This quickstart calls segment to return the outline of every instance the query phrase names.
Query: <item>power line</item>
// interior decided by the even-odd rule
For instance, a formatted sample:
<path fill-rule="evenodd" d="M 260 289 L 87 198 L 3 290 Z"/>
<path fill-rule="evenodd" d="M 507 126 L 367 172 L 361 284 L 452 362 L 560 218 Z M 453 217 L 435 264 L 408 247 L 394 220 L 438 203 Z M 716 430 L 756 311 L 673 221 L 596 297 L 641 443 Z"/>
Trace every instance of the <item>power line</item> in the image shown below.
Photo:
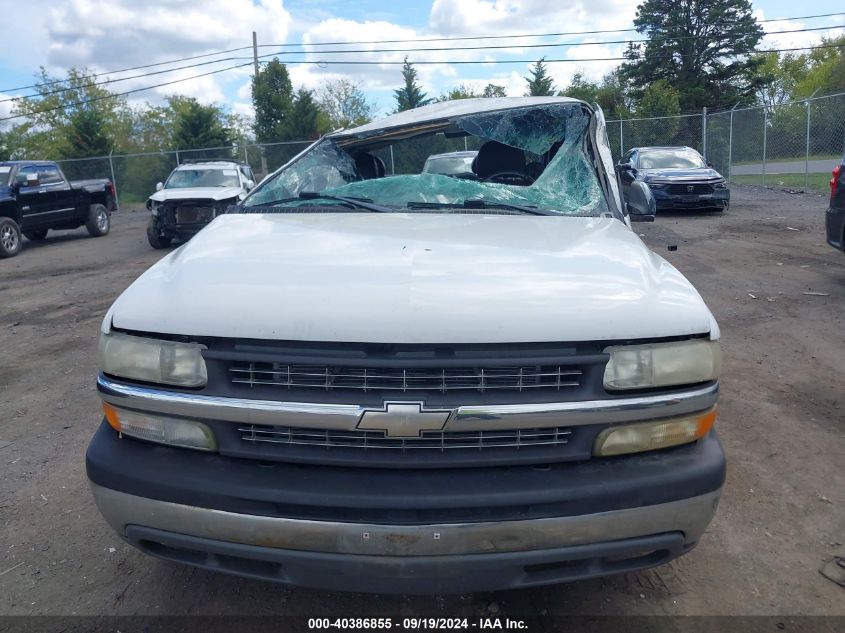
<path fill-rule="evenodd" d="M 219 59 L 124 77 L 107 79 L 82 85 L 65 87 L 45 92 L 0 99 L 0 103 L 36 97 L 42 97 L 87 87 L 97 86 L 162 74 L 229 61 L 239 61 L 247 58 L 241 57 L 226 57 Z M 514 48 L 509 45 L 489 45 L 485 46 L 446 48 L 388 49 L 362 49 L 307 51 L 279 51 L 280 55 L 308 54 L 381 53 L 400 52 L 404 53 L 446 51 L 469 51 Z M 575 46 L 646 43 L 668 39 L 672 40 L 685 39 L 709 39 L 709 36 L 696 35 L 671 38 L 660 38 L 636 40 L 618 40 L 594 42 L 565 42 L 519 45 L 518 48 L 543 48 Z M 767 35 L 808 32 L 840 28 L 845 25 L 831 25 L 831 26 L 786 30 L 769 33 Z M 628 58 L 599 58 L 578 60 L 579 61 L 614 61 Z M 260 59 L 273 56 L 274 52 L 259 56 Z M 522 63 L 521 59 L 508 63 Z M 473 62 L 448 62 L 451 63 L 477 63 Z M 57 80 L 49 83 L 58 83 L 65 80 Z M 289 63 L 299 63 L 292 59 Z M 545 60 L 550 62 L 565 60 Z"/>
<path fill-rule="evenodd" d="M 211 71 L 197 75 L 130 90 L 119 93 L 113 93 L 92 98 L 45 109 L 26 114 L 12 115 L 0 118 L 0 122 L 19 118 L 23 118 L 78 106 L 86 105 L 89 103 L 105 100 L 149 90 L 190 80 L 252 65 L 252 61 L 249 62 Z"/>
<path fill-rule="evenodd" d="M 613 40 L 593 42 L 568 42 L 546 43 L 503 45 L 489 45 L 465 47 L 443 47 L 376 49 L 359 49 L 283 51 L 279 53 L 284 55 L 301 54 L 333 54 L 356 53 L 387 53 L 398 52 L 405 53 L 447 51 L 451 52 L 499 49 L 526 48 L 546 48 L 576 46 L 607 45 L 616 44 L 633 44 L 654 42 L 696 39 L 715 39 L 710 35 L 693 35 L 691 36 L 665 37 L 634 40 Z M 827 30 L 844 27 L 843 23 L 829 26 L 810 28 L 786 30 L 767 33 L 765 35 L 775 35 Z"/>
<path fill-rule="evenodd" d="M 636 32 L 636 27 L 626 29 L 615 29 L 532 34 L 505 35 L 491 36 L 472 36 L 387 40 L 371 41 L 294 43 L 260 45 L 259 48 L 285 48 L 309 46 L 344 45 L 383 44 L 448 41 L 489 40 L 524 38 L 555 37 L 573 35 L 587 35 L 611 33 Z M 213 56 L 226 54 L 252 48 L 251 46 L 244 46 L 215 52 L 181 58 L 173 60 L 136 66 L 103 72 L 104 75 L 133 71 Z M 845 15 L 843 12 L 760 20 L 756 23 L 765 23 L 785 21 L 813 19 Z M 58 79 L 39 83 L 11 88 L 0 89 L 0 92 L 11 92 L 36 88 L 63 82 L 65 80 Z M 802 29 L 805 30 L 821 30 L 834 27 L 822 27 L 817 29 Z M 93 73 L 82 78 L 97 77 Z M 581 43 L 572 45 L 597 44 L 601 43 Z M 565 44 L 556 44 L 561 46 Z"/>
<path fill-rule="evenodd" d="M 23 118 L 77 106 L 145 91 L 159 87 L 170 85 L 251 65 L 253 61 L 211 71 L 204 73 L 122 92 L 105 95 L 45 109 L 25 114 L 13 115 L 0 118 L 0 122 L 19 118 Z M 511 64 L 516 63 L 525 64 L 537 62 L 534 60 L 499 60 L 493 61 L 479 60 L 433 61 L 426 60 L 412 62 L 417 65 L 438 64 L 454 65 L 459 64 Z M 404 65 L 405 61 L 341 60 L 330 63 L 342 65 Z M 625 57 L 613 57 L 609 58 L 573 59 L 546 59 L 545 63 L 580 63 L 598 61 L 632 61 Z M 832 48 L 844 49 L 845 45 L 831 45 L 814 46 L 777 49 L 770 49 L 766 51 L 754 51 L 759 53 L 764 52 L 786 52 Z M 321 64 L 327 62 L 303 61 L 292 61 L 298 64 L 312 63 Z M 673 59 L 676 57 L 671 55 L 664 59 Z M 274 54 L 267 54 L 260 57 L 268 57 Z"/>
<path fill-rule="evenodd" d="M 536 63 L 538 59 L 507 59 L 485 60 L 408 60 L 413 65 L 434 65 L 438 64 L 449 65 L 484 64 L 494 65 L 499 64 L 529 64 Z M 353 60 L 292 60 L 284 63 L 288 64 L 315 64 L 325 67 L 332 64 L 337 65 L 403 65 L 405 61 Z M 637 61 L 626 57 L 601 57 L 599 58 L 570 58 L 560 59 L 544 58 L 544 63 L 579 63 L 605 61 Z M 758 50 L 752 51 L 748 54 L 757 54 L 775 52 L 787 52 L 833 48 L 845 48 L 845 44 L 831 44 L 814 46 L 787 48 Z M 671 54 L 666 56 L 651 56 L 651 58 L 670 60 L 684 56 Z"/>
<path fill-rule="evenodd" d="M 117 70 L 107 71 L 100 74 L 113 74 L 155 67 L 218 55 L 226 54 L 243 50 L 252 49 L 251 45 L 209 53 L 185 57 L 179 59 L 136 66 Z M 64 79 L 57 79 L 34 84 L 12 88 L 0 89 L 0 92 L 12 92 L 18 90 L 25 90 L 64 82 Z M 96 77 L 96 74 L 82 76 L 82 78 L 92 77 Z M 216 60 L 220 62 L 226 60 Z"/>
<path fill-rule="evenodd" d="M 614 29 L 533 34 L 482 36 L 443 37 L 435 38 L 413 38 L 392 40 L 360 41 L 346 42 L 342 41 L 330 42 L 316 42 L 308 43 L 309 46 L 375 44 L 382 44 L 449 41 L 484 40 L 521 38 L 554 37 L 576 35 L 586 35 L 631 32 L 636 32 L 637 28 L 629 28 L 625 29 Z M 758 20 L 757 23 L 764 23 L 821 18 L 845 15 L 842 11 L 837 13 L 819 14 L 804 16 Z M 285 44 L 275 44 L 259 45 L 259 47 L 276 47 L 274 48 L 301 46 L 305 43 L 287 43 Z M 727 26 L 733 23 L 722 23 Z"/>

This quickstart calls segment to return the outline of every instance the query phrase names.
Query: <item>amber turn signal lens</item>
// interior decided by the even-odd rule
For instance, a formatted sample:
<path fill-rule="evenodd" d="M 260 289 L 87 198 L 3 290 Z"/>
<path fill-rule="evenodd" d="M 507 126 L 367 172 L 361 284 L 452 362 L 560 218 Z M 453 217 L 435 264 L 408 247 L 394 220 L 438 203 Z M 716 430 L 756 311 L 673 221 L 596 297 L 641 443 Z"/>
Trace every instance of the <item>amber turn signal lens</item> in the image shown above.
<path fill-rule="evenodd" d="M 682 417 L 614 426 L 606 429 L 600 433 L 596 440 L 593 453 L 598 456 L 607 456 L 629 454 L 671 447 L 693 442 L 702 438 L 710 431 L 717 417 L 717 412 L 715 407 L 707 411 Z"/>
<path fill-rule="evenodd" d="M 117 410 L 113 407 L 103 401 L 102 406 L 105 417 L 110 426 L 116 430 L 116 431 L 121 432 L 121 426 L 119 416 Z"/>

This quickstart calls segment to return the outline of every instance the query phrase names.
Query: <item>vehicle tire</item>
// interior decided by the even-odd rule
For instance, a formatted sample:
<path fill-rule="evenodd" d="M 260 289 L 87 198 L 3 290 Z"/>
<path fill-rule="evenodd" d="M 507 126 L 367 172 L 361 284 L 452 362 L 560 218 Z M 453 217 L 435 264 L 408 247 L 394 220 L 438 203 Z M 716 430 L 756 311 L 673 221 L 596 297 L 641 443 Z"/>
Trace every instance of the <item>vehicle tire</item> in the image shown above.
<path fill-rule="evenodd" d="M 17 223 L 10 218 L 4 217 L 0 217 L 0 258 L 8 258 L 16 256 L 20 251 L 22 247 L 22 236 L 21 231 Z"/>
<path fill-rule="evenodd" d="M 169 247 L 172 241 L 170 237 L 163 236 L 160 231 L 155 217 L 151 217 L 147 227 L 147 235 L 150 245 L 155 249 L 163 249 Z"/>
<path fill-rule="evenodd" d="M 23 234 L 31 241 L 41 241 L 45 239 L 48 233 L 48 229 L 38 229 L 36 230 L 32 230 L 24 231 Z"/>
<path fill-rule="evenodd" d="M 105 236 L 109 233 L 110 227 L 110 215 L 106 207 L 101 204 L 91 204 L 85 226 L 90 236 L 95 237 Z"/>

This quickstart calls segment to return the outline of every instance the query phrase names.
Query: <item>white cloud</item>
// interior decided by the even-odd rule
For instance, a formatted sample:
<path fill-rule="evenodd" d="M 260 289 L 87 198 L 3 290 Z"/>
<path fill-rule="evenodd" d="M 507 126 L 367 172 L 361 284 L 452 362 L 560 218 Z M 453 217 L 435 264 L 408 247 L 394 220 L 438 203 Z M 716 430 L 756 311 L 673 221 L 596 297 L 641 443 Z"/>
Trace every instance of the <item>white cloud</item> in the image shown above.
<path fill-rule="evenodd" d="M 46 11 L 45 27 L 49 43 L 43 63 L 60 73 L 72 66 L 89 68 L 104 77 L 109 70 L 143 65 L 227 49 L 251 46 L 250 32 L 256 30 L 260 39 L 275 42 L 285 42 L 292 19 L 281 0 L 208 0 L 148 0 L 142 3 L 132 0 L 68 0 Z M 224 88 L 236 71 L 229 71 L 155 89 L 150 95 L 185 94 L 206 102 L 225 101 Z M 247 57 L 243 61 L 235 60 L 112 84 L 114 91 L 127 90 L 187 77 L 248 61 L 252 50 L 229 53 L 225 57 Z M 144 69 L 113 77 L 142 74 Z M 239 73 L 251 74 L 251 66 Z M 193 60 L 175 65 L 191 64 Z"/>
<path fill-rule="evenodd" d="M 831 27 L 830 29 L 777 34 L 778 32 L 798 30 L 825 26 L 823 22 L 815 20 L 811 23 L 798 20 L 780 20 L 776 22 L 767 22 L 762 24 L 765 32 L 761 45 L 762 49 L 778 49 L 808 47 L 818 45 L 823 37 L 839 37 L 845 32 L 842 28 Z M 754 10 L 755 17 L 760 21 L 767 19 L 762 9 Z M 799 54 L 806 51 L 795 51 Z"/>

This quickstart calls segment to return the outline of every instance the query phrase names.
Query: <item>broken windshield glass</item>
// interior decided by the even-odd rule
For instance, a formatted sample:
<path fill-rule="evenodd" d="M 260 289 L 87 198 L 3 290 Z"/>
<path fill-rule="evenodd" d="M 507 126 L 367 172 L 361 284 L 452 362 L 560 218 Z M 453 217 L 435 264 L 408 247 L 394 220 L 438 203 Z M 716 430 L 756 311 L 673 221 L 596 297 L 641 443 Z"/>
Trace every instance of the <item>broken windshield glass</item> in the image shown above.
<path fill-rule="evenodd" d="M 412 126 L 406 141 L 392 141 L 375 134 L 363 139 L 345 137 L 342 148 L 334 137 L 326 138 L 267 182 L 246 201 L 247 207 L 298 195 L 302 191 L 322 192 L 330 195 L 370 199 L 381 205 L 407 210 L 410 203 L 460 204 L 469 199 L 536 207 L 562 214 L 599 215 L 608 209 L 594 169 L 584 149 L 591 115 L 580 102 L 562 102 L 460 116 L 425 135 L 415 135 Z M 460 137 L 467 133 L 479 151 L 469 173 L 454 176 L 420 172 L 423 164 L 411 168 L 414 173 L 385 175 L 385 161 L 370 152 L 389 146 L 398 153 L 403 146 L 422 154 L 418 160 L 424 162 L 426 157 L 443 151 L 444 138 Z M 430 139 L 431 152 L 425 153 L 425 139 Z M 397 138 L 394 128 L 390 136 Z"/>

